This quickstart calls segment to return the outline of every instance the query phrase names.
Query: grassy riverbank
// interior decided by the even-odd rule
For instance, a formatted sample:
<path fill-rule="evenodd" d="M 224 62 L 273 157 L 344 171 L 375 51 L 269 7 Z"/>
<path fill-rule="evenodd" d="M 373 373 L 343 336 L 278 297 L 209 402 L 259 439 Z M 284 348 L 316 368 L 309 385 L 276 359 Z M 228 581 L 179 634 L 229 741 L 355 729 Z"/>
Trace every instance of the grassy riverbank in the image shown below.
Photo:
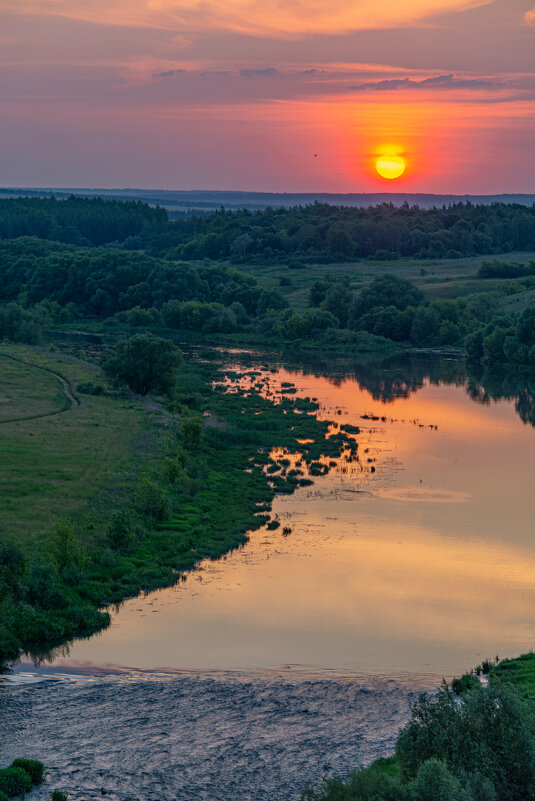
<path fill-rule="evenodd" d="M 303 453 L 303 465 L 324 456 L 335 456 L 349 440 L 344 434 L 326 439 L 328 425 L 303 412 L 315 410 L 314 402 L 285 397 L 279 405 L 262 397 L 258 390 L 245 397 L 240 391 L 228 395 L 212 385 L 219 375 L 217 362 L 189 360 L 181 368 L 173 401 L 154 399 L 142 403 L 113 392 L 86 394 L 104 382 L 94 365 L 42 351 L 19 348 L 17 357 L 63 375 L 74 388 L 86 379 L 75 403 L 61 414 L 6 425 L 12 457 L 3 464 L 4 477 L 10 490 L 9 517 L 0 538 L 3 560 L 0 626 L 3 659 L 14 658 L 21 648 L 39 655 L 48 647 L 107 625 L 109 617 L 100 607 L 150 589 L 170 585 L 203 558 L 215 558 L 246 542 L 247 532 L 267 522 L 274 492 L 292 492 L 304 479 L 304 472 L 288 471 L 283 464 L 266 472 L 273 447 Z M 36 391 L 42 412 L 56 411 L 58 386 L 47 379 Z M 29 367 L 22 363 L 17 381 L 23 384 Z M 305 447 L 298 440 L 312 440 Z"/>

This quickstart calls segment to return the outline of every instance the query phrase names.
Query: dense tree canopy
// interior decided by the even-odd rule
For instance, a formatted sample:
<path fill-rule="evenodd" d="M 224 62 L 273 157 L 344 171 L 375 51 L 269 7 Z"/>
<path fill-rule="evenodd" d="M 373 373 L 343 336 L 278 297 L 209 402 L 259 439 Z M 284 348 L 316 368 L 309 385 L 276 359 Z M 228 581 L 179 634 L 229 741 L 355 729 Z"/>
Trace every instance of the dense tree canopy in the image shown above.
<path fill-rule="evenodd" d="M 78 245 L 101 245 L 113 242 L 123 242 L 130 237 L 157 230 L 168 223 L 167 213 L 162 208 L 153 208 L 142 202 L 105 200 L 100 198 L 71 197 L 67 200 L 57 200 L 53 197 L 47 198 L 20 198 L 0 199 L 0 238 L 11 239 L 28 236 Z"/>
<path fill-rule="evenodd" d="M 256 314 L 259 304 L 264 311 L 270 308 L 283 308 L 287 302 L 277 289 L 267 293 L 260 288 L 254 278 L 229 267 L 217 264 L 196 267 L 182 262 L 173 262 L 148 256 L 142 253 L 131 253 L 115 249 L 91 248 L 54 247 L 48 242 L 43 250 L 38 240 L 31 238 L 0 241 L 0 301 L 23 301 L 30 306 L 45 300 L 65 306 L 71 302 L 80 314 L 104 318 L 136 307 L 147 308 L 160 308 L 169 300 L 217 303 L 228 306 L 238 302 L 248 314 Z"/>
<path fill-rule="evenodd" d="M 142 249 L 154 255 L 164 255 L 177 260 L 204 259 L 230 259 L 238 263 L 253 259 L 261 262 L 286 261 L 297 258 L 303 262 L 324 262 L 365 258 L 392 259 L 400 256 L 422 258 L 449 257 L 535 249 L 535 208 L 512 204 L 473 205 L 465 202 L 433 209 L 385 204 L 366 208 L 340 207 L 317 203 L 308 206 L 257 211 L 218 211 L 211 214 L 193 215 L 172 222 L 164 210 L 139 202 L 72 197 L 66 200 L 31 198 L 0 199 L 0 238 L 11 239 L 26 236 L 78 245 L 117 245 L 130 250 Z"/>

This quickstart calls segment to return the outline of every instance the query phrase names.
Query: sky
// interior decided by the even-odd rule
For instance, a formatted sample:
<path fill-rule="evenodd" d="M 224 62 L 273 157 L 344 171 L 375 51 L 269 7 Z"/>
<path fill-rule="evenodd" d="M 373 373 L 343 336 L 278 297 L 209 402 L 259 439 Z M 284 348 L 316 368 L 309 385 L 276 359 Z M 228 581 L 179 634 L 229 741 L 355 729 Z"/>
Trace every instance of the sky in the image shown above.
<path fill-rule="evenodd" d="M 0 186 L 121 187 L 308 192 L 423 192 L 464 194 L 535 193 L 535 0 L 0 0 Z M 383 154 L 402 156 L 406 172 L 394 182 L 377 175 L 375 160 Z"/>

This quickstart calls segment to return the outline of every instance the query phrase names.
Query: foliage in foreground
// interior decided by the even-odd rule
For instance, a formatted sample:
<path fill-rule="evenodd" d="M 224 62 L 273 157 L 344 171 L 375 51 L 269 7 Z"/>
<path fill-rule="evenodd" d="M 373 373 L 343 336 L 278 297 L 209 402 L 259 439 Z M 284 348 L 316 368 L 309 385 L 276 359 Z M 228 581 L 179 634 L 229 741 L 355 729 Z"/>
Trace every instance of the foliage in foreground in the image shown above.
<path fill-rule="evenodd" d="M 33 786 L 41 784 L 44 778 L 44 765 L 40 762 L 36 760 L 22 759 L 15 759 L 9 768 L 0 769 L 0 801 L 5 801 L 5 799 L 21 795 L 23 796 L 31 790 Z"/>
<path fill-rule="evenodd" d="M 533 711 L 511 686 L 505 683 L 490 683 L 487 687 L 478 683 L 459 697 L 449 685 L 444 685 L 436 696 L 422 695 L 414 706 L 411 719 L 398 737 L 394 758 L 377 761 L 370 766 L 352 774 L 348 780 L 334 779 L 326 780 L 320 788 L 308 788 L 303 794 L 304 801 L 529 801 L 535 798 L 535 723 Z"/>

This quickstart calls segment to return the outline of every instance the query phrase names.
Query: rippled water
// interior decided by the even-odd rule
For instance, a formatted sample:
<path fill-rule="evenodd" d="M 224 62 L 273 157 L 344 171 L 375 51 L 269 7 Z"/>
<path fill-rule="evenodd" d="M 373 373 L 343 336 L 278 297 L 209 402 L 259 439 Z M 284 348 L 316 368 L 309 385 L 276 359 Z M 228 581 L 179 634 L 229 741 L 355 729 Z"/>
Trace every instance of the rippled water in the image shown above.
<path fill-rule="evenodd" d="M 278 365 L 260 369 L 262 376 L 243 376 L 242 388 L 264 380 L 263 390 L 276 397 L 284 381 L 295 385 L 299 396 L 318 398 L 321 418 L 341 424 L 359 425 L 359 462 L 339 462 L 327 476 L 314 478 L 314 485 L 275 499 L 273 510 L 283 525 L 276 531 L 258 530 L 245 547 L 216 562 L 207 562 L 176 587 L 127 601 L 113 616 L 112 627 L 87 641 L 79 641 L 55 655 L 55 667 L 120 665 L 138 669 L 241 669 L 288 665 L 384 672 L 414 671 L 450 675 L 471 667 L 486 656 L 518 654 L 535 646 L 535 570 L 534 501 L 535 429 L 519 416 L 531 401 L 514 399 L 491 400 L 447 364 L 448 383 L 403 379 L 403 374 L 374 372 L 372 377 L 343 372 L 324 376 Z M 252 368 L 233 364 L 228 367 L 245 373 Z M 292 529 L 287 537 L 281 533 L 284 525 Z"/>
<path fill-rule="evenodd" d="M 42 759 L 48 768 L 45 783 L 31 792 L 33 801 L 49 800 L 51 790 L 61 787 L 72 801 L 106 797 L 114 801 L 298 801 L 303 785 L 322 776 L 345 774 L 357 766 L 389 753 L 394 745 L 397 729 L 404 723 L 419 692 L 434 686 L 422 676 L 399 682 L 385 677 L 326 678 L 316 675 L 295 679 L 289 674 L 212 675 L 121 677 L 3 687 L 0 698 L 0 756 L 3 765 L 22 755 Z"/>

